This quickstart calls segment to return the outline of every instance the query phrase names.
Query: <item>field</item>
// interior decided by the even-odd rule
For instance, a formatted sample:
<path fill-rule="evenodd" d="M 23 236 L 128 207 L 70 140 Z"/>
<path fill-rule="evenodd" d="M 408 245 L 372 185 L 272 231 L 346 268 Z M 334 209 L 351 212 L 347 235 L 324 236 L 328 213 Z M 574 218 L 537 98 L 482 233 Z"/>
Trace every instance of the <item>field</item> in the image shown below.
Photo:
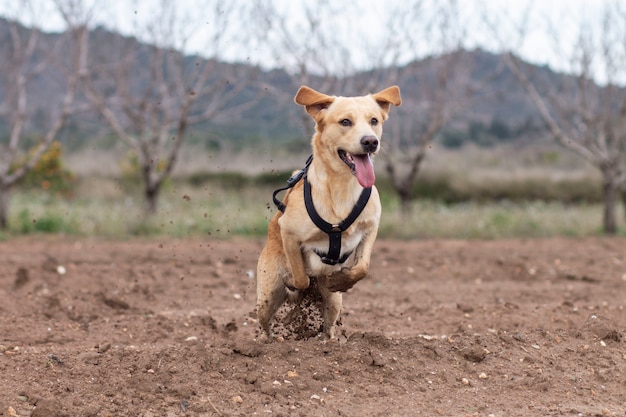
<path fill-rule="evenodd" d="M 255 314 L 255 268 L 272 208 L 270 197 L 275 184 L 251 181 L 252 176 L 295 168 L 289 160 L 244 157 L 236 163 L 214 163 L 204 170 L 202 157 L 183 161 L 177 176 L 163 188 L 158 214 L 145 222 L 139 188 L 114 170 L 117 160 L 76 157 L 71 165 L 79 179 L 72 187 L 75 196 L 68 199 L 35 190 L 19 190 L 10 201 L 10 230 L 0 236 L 0 416 L 18 417 L 213 416 L 582 416 L 624 416 L 626 412 L 626 256 L 622 206 L 618 207 L 620 233 L 615 237 L 601 237 L 601 209 L 597 195 L 598 175 L 569 156 L 549 150 L 465 150 L 452 154 L 435 152 L 423 167 L 421 189 L 409 215 L 401 215 L 397 198 L 387 190 L 382 176 L 383 218 L 369 276 L 345 295 L 338 340 L 324 344 L 316 335 L 319 312 L 313 302 L 283 308 L 275 325 L 282 338 L 271 344 L 262 343 Z"/>
<path fill-rule="evenodd" d="M 460 416 L 623 416 L 626 412 L 626 363 L 625 334 L 626 238 L 565 238 L 474 240 L 378 240 L 370 276 L 346 293 L 338 340 L 328 344 L 297 332 L 285 333 L 285 339 L 271 344 L 260 343 L 254 311 L 254 269 L 263 238 L 185 238 L 158 237 L 122 240 L 37 235 L 13 238 L 0 244 L 0 416 L 240 416 L 261 415 L 290 416 L 404 416 L 427 415 Z"/>

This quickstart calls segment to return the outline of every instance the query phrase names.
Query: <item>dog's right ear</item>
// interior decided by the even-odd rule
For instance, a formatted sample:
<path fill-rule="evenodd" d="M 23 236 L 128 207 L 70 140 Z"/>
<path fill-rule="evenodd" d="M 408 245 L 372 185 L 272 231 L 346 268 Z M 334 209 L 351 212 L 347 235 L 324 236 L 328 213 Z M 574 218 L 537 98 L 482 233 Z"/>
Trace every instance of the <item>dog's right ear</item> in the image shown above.
<path fill-rule="evenodd" d="M 297 104 L 305 106 L 306 110 L 311 116 L 313 119 L 317 121 L 321 111 L 327 109 L 335 99 L 335 97 L 326 95 L 306 86 L 301 86 L 298 91 L 294 99 Z"/>

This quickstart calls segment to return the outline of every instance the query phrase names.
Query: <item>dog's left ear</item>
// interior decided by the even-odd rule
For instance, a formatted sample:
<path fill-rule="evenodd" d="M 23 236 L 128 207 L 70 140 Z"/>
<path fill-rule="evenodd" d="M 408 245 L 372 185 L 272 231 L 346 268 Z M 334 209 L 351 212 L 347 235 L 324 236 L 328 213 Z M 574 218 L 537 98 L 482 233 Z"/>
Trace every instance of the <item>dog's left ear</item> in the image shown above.
<path fill-rule="evenodd" d="M 317 117 L 321 111 L 327 109 L 335 99 L 335 97 L 326 95 L 306 86 L 301 86 L 298 91 L 294 99 L 295 103 L 305 106 L 306 110 L 311 116 L 315 120 L 317 121 Z"/>
<path fill-rule="evenodd" d="M 401 105 L 402 101 L 399 88 L 396 84 L 372 95 L 375 101 L 376 101 L 386 114 L 389 112 L 390 106 L 392 104 L 397 107 Z"/>

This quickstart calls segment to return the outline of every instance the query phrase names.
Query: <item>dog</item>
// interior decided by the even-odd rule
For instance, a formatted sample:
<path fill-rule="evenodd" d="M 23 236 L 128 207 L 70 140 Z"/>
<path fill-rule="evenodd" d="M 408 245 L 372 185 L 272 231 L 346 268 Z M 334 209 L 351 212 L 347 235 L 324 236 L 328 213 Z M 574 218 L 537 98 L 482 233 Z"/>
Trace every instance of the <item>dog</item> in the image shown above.
<path fill-rule="evenodd" d="M 267 242 L 259 257 L 257 268 L 257 315 L 260 326 L 267 336 L 268 342 L 272 340 L 270 325 L 273 316 L 286 299 L 295 302 L 301 301 L 305 290 L 310 287 L 313 279 L 322 301 L 323 337 L 328 340 L 334 339 L 336 323 L 342 307 L 342 293 L 351 288 L 368 274 L 373 245 L 377 235 L 381 212 L 380 197 L 374 184 L 375 178 L 372 158 L 379 151 L 383 124 L 387 120 L 391 105 L 400 106 L 402 102 L 399 86 L 392 86 L 377 93 L 358 97 L 329 96 L 302 85 L 295 96 L 295 102 L 303 106 L 315 122 L 315 132 L 312 138 L 312 157 L 305 168 L 290 180 L 290 185 L 282 204 L 275 200 L 280 209 L 269 222 Z"/>

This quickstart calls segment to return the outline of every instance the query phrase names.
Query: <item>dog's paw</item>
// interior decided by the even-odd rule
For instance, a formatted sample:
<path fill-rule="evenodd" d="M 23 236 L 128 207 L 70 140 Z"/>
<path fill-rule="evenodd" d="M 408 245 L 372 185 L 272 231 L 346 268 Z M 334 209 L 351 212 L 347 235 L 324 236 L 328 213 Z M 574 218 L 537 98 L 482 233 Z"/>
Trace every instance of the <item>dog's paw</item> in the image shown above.
<path fill-rule="evenodd" d="M 334 292 L 344 292 L 348 290 L 353 287 L 356 282 L 353 278 L 349 268 L 343 268 L 340 270 L 335 272 L 329 276 L 325 280 L 325 286 L 329 291 Z"/>

